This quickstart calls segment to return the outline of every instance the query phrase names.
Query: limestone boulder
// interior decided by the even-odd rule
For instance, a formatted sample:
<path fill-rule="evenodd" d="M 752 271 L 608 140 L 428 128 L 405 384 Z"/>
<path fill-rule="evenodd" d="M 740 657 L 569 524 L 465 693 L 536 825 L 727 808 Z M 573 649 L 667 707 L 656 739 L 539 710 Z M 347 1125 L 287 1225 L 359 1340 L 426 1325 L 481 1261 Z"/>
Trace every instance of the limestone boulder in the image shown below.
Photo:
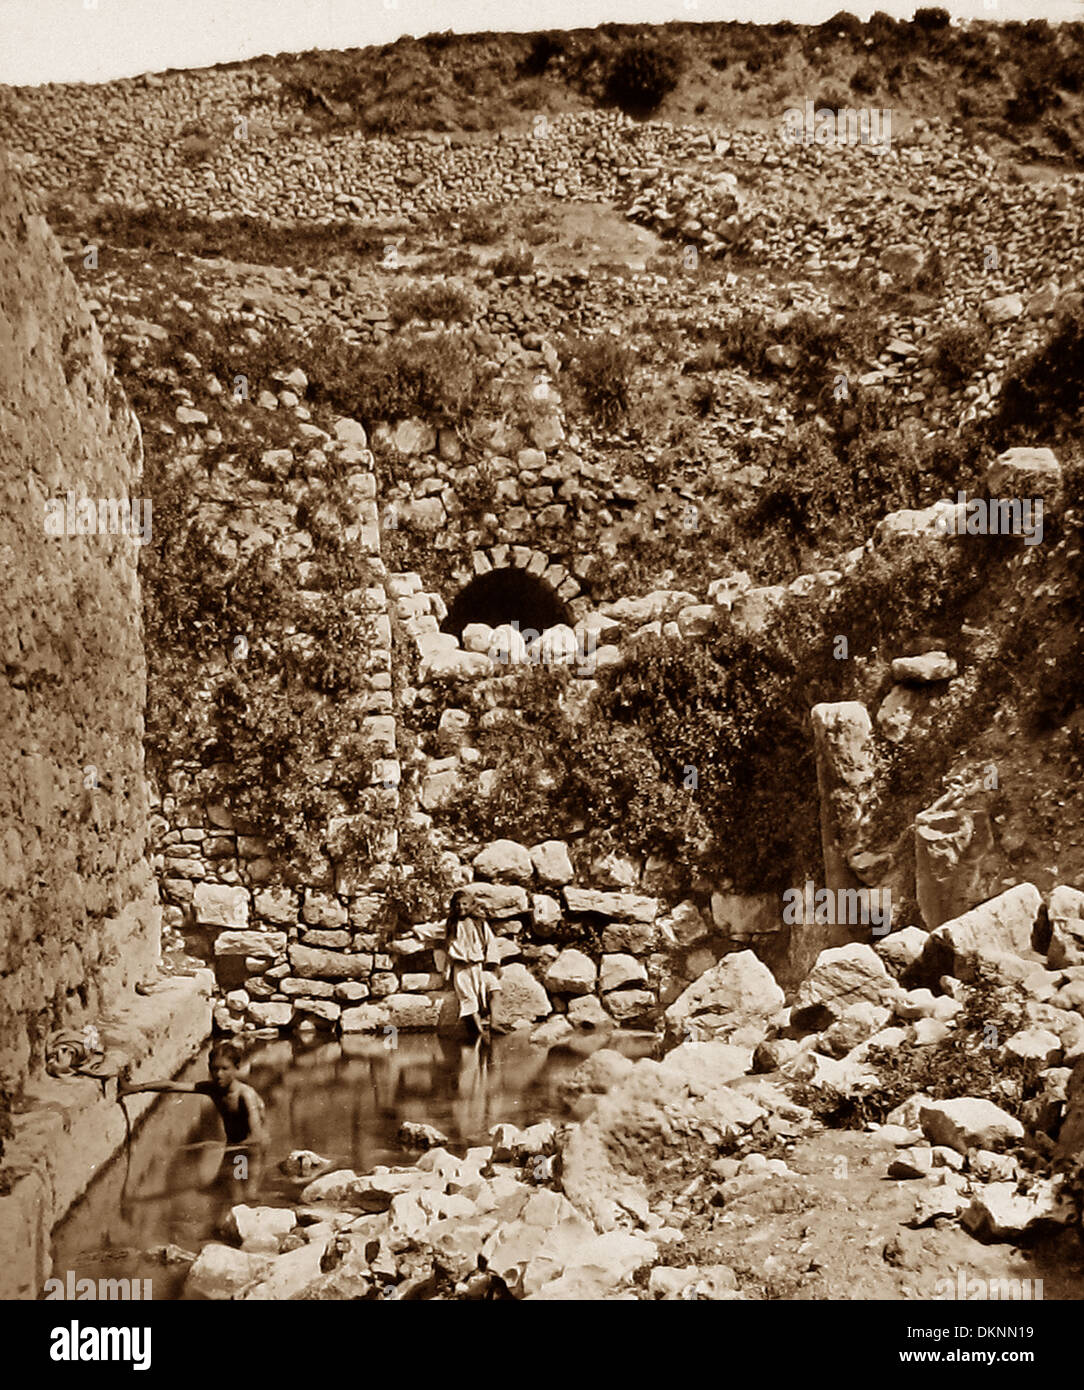
<path fill-rule="evenodd" d="M 460 681 L 474 681 L 494 674 L 494 662 L 486 652 L 464 651 L 457 649 L 434 651 L 424 658 L 419 667 L 419 682 L 439 684 Z"/>
<path fill-rule="evenodd" d="M 897 978 L 903 976 L 921 958 L 928 940 L 928 933 L 917 927 L 908 927 L 892 932 L 874 944 L 874 949 L 886 964 L 890 972 Z"/>
<path fill-rule="evenodd" d="M 293 1210 L 265 1206 L 250 1206 L 241 1204 L 232 1207 L 223 1223 L 224 1234 L 238 1241 L 242 1249 L 251 1253 L 278 1253 L 280 1240 L 297 1224 Z"/>
<path fill-rule="evenodd" d="M 288 948 L 288 957 L 291 970 L 294 976 L 308 980 L 312 979 L 333 981 L 362 979 L 370 977 L 372 957 L 366 954 L 347 954 L 343 952 L 295 944 Z"/>
<path fill-rule="evenodd" d="M 567 1019 L 574 1028 L 587 1032 L 604 1032 L 612 1030 L 615 1026 L 613 1017 L 604 1009 L 596 995 L 585 995 L 570 999 L 567 1012 Z"/>
<path fill-rule="evenodd" d="M 271 1267 L 272 1260 L 266 1255 L 239 1250 L 219 1243 L 211 1242 L 204 1246 L 196 1260 L 189 1269 L 184 1286 L 185 1297 L 217 1300 L 232 1299 L 240 1290 L 266 1274 Z"/>
<path fill-rule="evenodd" d="M 545 985 L 550 992 L 577 995 L 589 994 L 594 991 L 598 976 L 597 966 L 585 953 L 574 948 L 565 948 L 545 973 Z"/>
<path fill-rule="evenodd" d="M 998 456 L 987 471 L 987 487 L 990 496 L 1018 498 L 1040 496 L 1050 499 L 1059 491 L 1063 469 L 1050 448 L 1018 447 L 1007 450 Z"/>
<path fill-rule="evenodd" d="M 493 995 L 491 1011 L 492 1024 L 498 1031 L 510 1031 L 533 1023 L 548 1016 L 552 1011 L 550 1001 L 545 989 L 530 973 L 524 964 L 512 963 L 503 968 L 500 981 L 501 989 Z"/>
<path fill-rule="evenodd" d="M 892 661 L 891 670 L 893 680 L 904 683 L 926 684 L 949 680 L 957 675 L 957 663 L 943 651 L 931 651 L 919 655 L 897 658 Z"/>
<path fill-rule="evenodd" d="M 605 1093 L 631 1073 L 634 1063 L 620 1052 L 610 1048 L 600 1048 L 588 1057 L 558 1085 L 558 1093 L 566 1106 L 573 1110 L 584 1097 L 596 1097 Z"/>
<path fill-rule="evenodd" d="M 642 962 L 630 954 L 624 953 L 602 955 L 600 974 L 600 988 L 603 994 L 630 986 L 638 986 L 647 982 L 647 972 Z"/>
<path fill-rule="evenodd" d="M 633 922 L 654 923 L 658 909 L 658 900 L 652 897 L 627 893 L 621 893 L 565 887 L 563 894 L 566 911 L 572 915 L 598 916 Z"/>
<path fill-rule="evenodd" d="M 658 1003 L 657 996 L 653 990 L 624 987 L 614 990 L 605 995 L 605 1006 L 619 1023 L 647 1027 L 652 1026 Z"/>
<path fill-rule="evenodd" d="M 532 846 L 529 851 L 530 860 L 539 880 L 543 885 L 560 887 L 570 882 L 573 877 L 573 870 L 566 842 L 559 840 L 548 840 Z"/>
<path fill-rule="evenodd" d="M 971 1204 L 961 1215 L 961 1224 L 974 1235 L 984 1240 L 1016 1240 L 1026 1232 L 1042 1225 L 1069 1225 L 1075 1218 L 1075 1208 L 1055 1180 L 1043 1179 L 1034 1182 L 1026 1191 L 1021 1192 L 1019 1183 L 1014 1181 L 988 1183 L 973 1199 Z"/>
<path fill-rule="evenodd" d="M 193 896 L 193 906 L 198 924 L 237 929 L 243 929 L 248 926 L 250 909 L 250 894 L 245 887 L 203 882 L 196 884 Z"/>
<path fill-rule="evenodd" d="M 856 942 L 821 952 L 809 976 L 799 987 L 792 1005 L 792 1021 L 801 1024 L 824 1025 L 842 1017 L 851 1006 L 860 1003 L 891 1007 L 899 988 L 874 949 L 863 943 Z"/>
<path fill-rule="evenodd" d="M 251 930 L 240 931 L 229 930 L 218 933 L 215 938 L 214 949 L 215 957 L 228 956 L 239 956 L 263 961 L 272 960 L 286 951 L 287 938 L 285 932 L 266 932 Z"/>
<path fill-rule="evenodd" d="M 527 849 L 520 844 L 509 839 L 498 839 L 488 844 L 477 854 L 472 862 L 473 869 L 479 878 L 497 883 L 512 883 L 529 884 L 533 873 L 532 861 Z"/>
<path fill-rule="evenodd" d="M 918 1118 L 924 1135 L 933 1145 L 942 1145 L 964 1155 L 971 1148 L 998 1150 L 1007 1143 L 1024 1137 L 1024 1127 L 1018 1120 L 989 1100 L 973 1097 L 963 1097 L 955 1099 L 934 1101 L 920 1108 Z"/>
<path fill-rule="evenodd" d="M 612 1297 L 617 1289 L 631 1285 L 635 1275 L 653 1263 L 658 1253 L 656 1245 L 646 1237 L 623 1231 L 612 1231 L 592 1236 L 579 1244 L 572 1256 L 561 1263 L 557 1275 L 527 1297 L 534 1301 L 597 1301 Z M 532 1279 L 536 1268 L 543 1267 L 540 1259 L 529 1268 L 527 1277 Z M 548 1262 L 551 1268 L 558 1268 L 556 1261 Z"/>
<path fill-rule="evenodd" d="M 784 1005 L 784 994 L 769 970 L 752 951 L 747 950 L 726 956 L 685 990 L 665 1012 L 668 1031 L 678 1035 L 690 1032 L 698 1037 L 745 1043 L 753 1047 L 766 1036 L 770 1021 Z"/>
<path fill-rule="evenodd" d="M 464 627 L 461 637 L 461 642 L 463 650 L 468 652 L 485 654 L 489 652 L 493 638 L 493 629 L 490 625 L 482 623 L 470 623 Z"/>
<path fill-rule="evenodd" d="M 461 888 L 463 910 L 468 914 L 480 916 L 493 921 L 502 920 L 528 914 L 528 898 L 524 888 L 517 885 L 505 885 L 480 882 L 473 882 Z"/>
<path fill-rule="evenodd" d="M 931 933 L 922 958 L 922 969 L 935 979 L 947 974 L 962 980 L 972 979 L 984 967 L 996 966 L 1006 960 L 1018 959 L 1031 949 L 1032 938 L 1042 906 L 1042 898 L 1034 884 L 1019 884 L 956 918 L 944 923 Z"/>
<path fill-rule="evenodd" d="M 1084 966 L 1084 893 L 1065 885 L 1058 885 L 1051 893 L 1048 905 L 1048 915 L 1051 933 L 1047 956 L 1050 968 L 1059 970 L 1073 967 Z"/>

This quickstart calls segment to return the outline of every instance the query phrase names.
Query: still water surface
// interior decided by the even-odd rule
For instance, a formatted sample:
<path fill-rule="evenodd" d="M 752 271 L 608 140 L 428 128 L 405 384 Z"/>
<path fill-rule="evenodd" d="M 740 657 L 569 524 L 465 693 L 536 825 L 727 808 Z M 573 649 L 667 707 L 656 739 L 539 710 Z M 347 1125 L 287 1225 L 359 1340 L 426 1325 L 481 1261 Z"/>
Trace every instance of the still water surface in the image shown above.
<path fill-rule="evenodd" d="M 240 1200 L 271 1205 L 293 1205 L 303 1184 L 284 1177 L 277 1165 L 293 1149 L 310 1149 L 340 1166 L 366 1173 L 377 1165 L 407 1164 L 418 1156 L 399 1145 L 396 1135 L 403 1120 L 420 1121 L 439 1128 L 457 1151 L 486 1142 L 489 1129 L 499 1121 L 525 1126 L 547 1117 L 566 1118 L 557 1093 L 559 1082 L 591 1052 L 602 1046 L 618 1047 L 631 1056 L 649 1055 L 654 1040 L 647 1034 L 616 1034 L 605 1040 L 589 1035 L 549 1052 L 516 1035 L 495 1038 L 489 1049 L 430 1034 L 400 1034 L 393 1049 L 379 1037 L 347 1037 L 335 1042 L 276 1040 L 256 1045 L 246 1058 L 244 1076 L 265 1098 L 271 1139 L 268 1160 L 257 1188 Z M 151 1279 L 155 1299 L 179 1297 L 186 1266 L 163 1265 L 147 1252 L 170 1243 L 194 1252 L 216 1235 L 217 1226 L 237 1197 L 221 1179 L 223 1152 L 221 1124 L 210 1100 L 200 1096 L 162 1095 L 132 1139 L 130 1158 L 122 1153 L 97 1178 L 54 1235 L 54 1276 Z M 193 1082 L 206 1078 L 206 1048 L 177 1079 Z"/>

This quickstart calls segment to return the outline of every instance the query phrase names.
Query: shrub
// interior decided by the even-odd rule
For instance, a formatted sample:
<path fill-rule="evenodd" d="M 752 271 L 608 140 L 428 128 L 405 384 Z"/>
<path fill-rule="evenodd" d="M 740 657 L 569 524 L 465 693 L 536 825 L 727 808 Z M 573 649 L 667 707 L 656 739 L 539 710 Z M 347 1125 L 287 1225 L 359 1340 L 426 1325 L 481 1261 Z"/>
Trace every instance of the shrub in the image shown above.
<path fill-rule="evenodd" d="M 1062 104 L 1062 100 L 1052 82 L 1037 82 L 1031 79 L 1025 80 L 1017 94 L 1007 100 L 1005 108 L 1006 119 L 1015 125 L 1024 125 L 1033 123 L 1038 120 L 1049 110 Z"/>
<path fill-rule="evenodd" d="M 1026 1102 L 1039 1091 L 1039 1062 L 1006 1056 L 1003 1046 L 989 1044 L 990 1037 L 1002 1042 L 1027 1023 L 1022 997 L 1000 989 L 991 981 L 982 981 L 973 986 L 951 1034 L 935 1047 L 907 1043 L 892 1049 L 872 1048 L 868 1059 L 883 1078 L 874 1089 L 858 1094 L 843 1095 L 828 1088 L 802 1088 L 802 1094 L 791 1093 L 796 1101 L 809 1105 L 829 1127 L 860 1128 L 871 1122 L 882 1123 L 888 1113 L 915 1094 L 922 1093 L 933 1099 L 951 1099 L 966 1095 L 988 1099 L 1017 1116 Z"/>
<path fill-rule="evenodd" d="M 524 249 L 517 251 L 507 251 L 503 253 L 492 263 L 491 268 L 494 274 L 499 277 L 523 275 L 531 272 L 534 267 L 534 255 L 529 249 Z"/>
<path fill-rule="evenodd" d="M 1035 442 L 1053 442 L 1061 432 L 1078 427 L 1084 407 L 1084 305 L 1078 304 L 1057 321 L 1046 341 L 1004 383 L 999 411 L 993 423 L 994 434 L 1003 448 L 1017 441 L 1022 434 L 1035 436 Z"/>
<path fill-rule="evenodd" d="M 646 115 L 656 111 L 663 99 L 676 87 L 684 67 L 683 53 L 672 43 L 646 37 L 638 37 L 627 41 L 617 50 L 610 62 L 605 79 L 605 92 L 607 100 L 629 114 Z"/>
<path fill-rule="evenodd" d="M 633 370 L 637 359 L 634 351 L 609 334 L 603 334 L 582 340 L 566 349 L 566 355 L 572 355 L 572 375 L 581 393 L 585 407 L 592 417 L 605 426 L 612 426 L 628 411 Z"/>
<path fill-rule="evenodd" d="M 849 83 L 851 90 L 860 95 L 872 95 L 877 89 L 878 84 L 876 76 L 869 65 L 865 65 L 854 72 Z"/>
<path fill-rule="evenodd" d="M 294 354 L 309 378 L 311 399 L 329 402 L 342 413 L 364 421 L 387 420 L 421 415 L 451 425 L 461 422 L 477 407 L 485 391 L 475 355 L 461 337 L 450 334 L 413 339 L 395 338 L 382 348 L 366 349 L 345 341 L 330 327 L 315 335 L 311 345 L 300 345 Z"/>
<path fill-rule="evenodd" d="M 944 330 L 939 336 L 934 346 L 933 367 L 948 384 L 956 384 L 966 380 L 982 365 L 989 336 L 985 326 L 976 321 L 966 325 L 958 325 Z"/>
<path fill-rule="evenodd" d="M 497 241 L 503 233 L 505 226 L 506 211 L 498 204 L 485 204 L 472 207 L 460 213 L 458 220 L 462 239 L 477 245 L 490 245 Z"/>
<path fill-rule="evenodd" d="M 391 318 L 400 325 L 414 319 L 425 321 L 466 322 L 472 317 L 473 307 L 470 296 L 463 289 L 443 281 L 437 281 L 432 283 L 404 286 L 392 291 L 388 297 L 388 307 Z"/>
<path fill-rule="evenodd" d="M 521 76 L 532 77 L 541 76 L 554 59 L 564 54 L 564 43 L 562 37 L 549 33 L 538 33 L 532 36 L 527 53 L 520 63 L 519 72 Z"/>
<path fill-rule="evenodd" d="M 921 31 L 928 34 L 947 29 L 950 24 L 950 13 L 942 7 L 924 7 L 916 10 L 913 17 L 912 24 Z"/>

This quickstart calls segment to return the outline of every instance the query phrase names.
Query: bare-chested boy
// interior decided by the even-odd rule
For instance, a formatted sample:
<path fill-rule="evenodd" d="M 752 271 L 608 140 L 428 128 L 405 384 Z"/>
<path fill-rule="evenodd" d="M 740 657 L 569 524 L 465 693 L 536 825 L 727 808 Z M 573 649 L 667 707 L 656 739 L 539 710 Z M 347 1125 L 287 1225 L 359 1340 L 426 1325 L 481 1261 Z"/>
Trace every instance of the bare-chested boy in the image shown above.
<path fill-rule="evenodd" d="M 219 1042 L 212 1047 L 208 1060 L 209 1082 L 184 1083 L 167 1080 L 131 1084 L 122 1076 L 118 1085 L 118 1096 L 143 1092 L 161 1092 L 205 1095 L 212 1100 L 222 1120 L 228 1147 L 242 1146 L 261 1150 L 266 1147 L 269 1138 L 263 1101 L 253 1087 L 241 1081 L 238 1072 L 240 1055 L 233 1043 Z"/>

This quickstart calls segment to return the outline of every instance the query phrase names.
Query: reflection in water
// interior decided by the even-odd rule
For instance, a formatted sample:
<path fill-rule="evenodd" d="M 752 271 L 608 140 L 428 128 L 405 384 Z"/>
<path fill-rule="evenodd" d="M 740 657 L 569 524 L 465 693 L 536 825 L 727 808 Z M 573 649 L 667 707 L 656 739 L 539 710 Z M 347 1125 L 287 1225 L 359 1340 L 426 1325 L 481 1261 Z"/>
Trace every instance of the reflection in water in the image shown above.
<path fill-rule="evenodd" d="M 304 1183 L 286 1178 L 277 1165 L 293 1149 L 310 1149 L 342 1166 L 365 1172 L 377 1166 L 410 1163 L 417 1154 L 397 1144 L 398 1127 L 407 1120 L 435 1125 L 458 1151 L 485 1142 L 492 1125 L 503 1121 L 525 1126 L 562 1112 L 555 1089 L 562 1078 L 591 1052 L 604 1044 L 638 1056 L 651 1052 L 651 1035 L 585 1036 L 548 1053 L 521 1036 L 497 1037 L 490 1048 L 432 1034 L 401 1034 L 390 1051 L 381 1037 L 349 1036 L 334 1042 L 279 1040 L 258 1044 L 248 1056 L 244 1076 L 265 1098 L 270 1142 L 266 1166 L 245 1176 L 235 1150 L 226 1150 L 219 1118 L 208 1098 L 163 1094 L 133 1138 L 130 1155 L 120 1155 L 100 1175 L 54 1235 L 54 1273 L 152 1279 L 155 1299 L 177 1297 L 187 1269 L 156 1263 L 146 1252 L 171 1243 L 193 1252 L 214 1235 L 223 1216 L 235 1202 L 292 1205 Z M 199 1081 L 206 1076 L 206 1051 L 178 1079 Z"/>

